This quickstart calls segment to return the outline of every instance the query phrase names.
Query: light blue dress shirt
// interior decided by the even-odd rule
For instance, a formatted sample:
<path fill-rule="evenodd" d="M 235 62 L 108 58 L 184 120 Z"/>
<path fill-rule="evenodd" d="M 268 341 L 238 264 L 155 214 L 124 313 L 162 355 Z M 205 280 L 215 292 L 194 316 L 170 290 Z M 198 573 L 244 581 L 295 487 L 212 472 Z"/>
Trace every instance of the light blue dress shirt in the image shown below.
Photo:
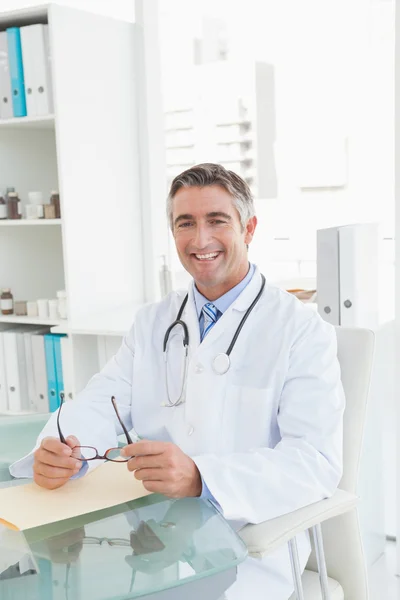
<path fill-rule="evenodd" d="M 219 298 L 212 301 L 213 305 L 219 310 L 218 317 L 219 319 L 222 315 L 237 298 L 249 283 L 254 275 L 255 269 L 254 265 L 250 263 L 248 273 L 242 281 Z M 202 334 L 204 326 L 204 317 L 202 311 L 203 305 L 210 301 L 198 291 L 194 283 L 193 282 L 194 297 L 197 314 L 199 319 L 200 335 Z M 220 506 L 209 490 L 203 478 L 202 479 L 202 489 L 201 498 L 210 500 L 218 510 Z"/>
<path fill-rule="evenodd" d="M 222 296 L 212 302 L 221 314 L 217 317 L 219 318 L 237 298 L 251 280 L 254 274 L 255 266 L 250 263 L 248 272 L 244 279 Z M 193 282 L 194 297 L 197 314 L 199 319 L 200 333 L 203 333 L 204 323 L 204 317 L 202 311 L 203 305 L 210 301 L 202 295 L 197 289 Z"/>

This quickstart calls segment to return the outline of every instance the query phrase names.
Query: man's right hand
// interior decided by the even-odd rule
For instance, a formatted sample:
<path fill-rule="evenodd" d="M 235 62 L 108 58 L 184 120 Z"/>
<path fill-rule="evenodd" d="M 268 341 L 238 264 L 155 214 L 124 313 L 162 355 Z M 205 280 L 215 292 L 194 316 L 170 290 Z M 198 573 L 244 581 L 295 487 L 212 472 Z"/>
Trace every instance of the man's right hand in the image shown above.
<path fill-rule="evenodd" d="M 79 446 L 79 442 L 75 436 L 69 436 L 66 440 L 66 444 L 62 443 L 58 438 L 48 437 L 43 439 L 40 446 L 34 453 L 34 465 L 33 463 L 34 481 L 41 487 L 52 490 L 62 486 L 74 475 L 78 473 L 83 463 L 76 459 L 81 456 L 79 448 L 73 449 L 75 446 Z"/>

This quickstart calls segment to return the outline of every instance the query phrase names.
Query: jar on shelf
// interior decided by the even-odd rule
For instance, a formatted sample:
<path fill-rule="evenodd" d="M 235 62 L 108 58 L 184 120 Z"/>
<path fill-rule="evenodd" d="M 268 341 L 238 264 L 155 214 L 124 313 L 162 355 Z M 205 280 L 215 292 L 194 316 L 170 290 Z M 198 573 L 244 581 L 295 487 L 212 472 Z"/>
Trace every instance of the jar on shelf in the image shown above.
<path fill-rule="evenodd" d="M 0 220 L 7 219 L 7 204 L 5 199 L 5 195 L 3 191 L 0 191 Z"/>
<path fill-rule="evenodd" d="M 15 301 L 14 304 L 14 314 L 17 316 L 27 316 L 27 301 Z"/>
<path fill-rule="evenodd" d="M 58 307 L 59 300 L 57 299 L 49 299 L 49 318 L 53 320 L 58 320 L 59 316 Z"/>
<path fill-rule="evenodd" d="M 17 192 L 9 192 L 7 195 L 7 211 L 8 219 L 21 219 L 21 203 Z"/>
<path fill-rule="evenodd" d="M 58 191 L 54 190 L 52 192 L 51 190 L 50 204 L 54 206 L 55 208 L 55 218 L 61 218 L 60 203 L 60 199 Z"/>
<path fill-rule="evenodd" d="M 36 300 L 32 301 L 27 301 L 27 316 L 30 317 L 37 317 L 38 315 L 38 305 Z"/>
<path fill-rule="evenodd" d="M 38 191 L 28 191 L 28 203 L 26 206 L 26 215 L 27 219 L 38 219 L 44 217 L 43 202 L 43 197 L 42 192 Z"/>
<path fill-rule="evenodd" d="M 5 288 L 1 290 L 0 303 L 1 314 L 4 315 L 9 315 L 13 314 L 13 309 L 14 305 L 13 300 L 13 294 L 12 296 L 11 291 L 9 288 Z"/>
<path fill-rule="evenodd" d="M 62 319 L 66 319 L 68 318 L 67 309 L 67 295 L 65 290 L 59 290 L 61 291 L 57 291 L 58 307 L 58 313 L 60 318 Z"/>
<path fill-rule="evenodd" d="M 55 206 L 50 204 L 45 204 L 44 207 L 44 218 L 47 219 L 55 219 L 56 217 L 56 213 Z"/>

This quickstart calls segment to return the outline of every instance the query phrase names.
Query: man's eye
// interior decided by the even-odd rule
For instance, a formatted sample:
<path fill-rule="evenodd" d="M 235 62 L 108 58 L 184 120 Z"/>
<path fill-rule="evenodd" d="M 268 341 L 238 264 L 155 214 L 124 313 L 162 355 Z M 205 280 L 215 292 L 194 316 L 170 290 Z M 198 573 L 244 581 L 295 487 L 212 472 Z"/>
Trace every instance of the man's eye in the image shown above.
<path fill-rule="evenodd" d="M 210 223 L 213 224 L 217 225 L 220 224 L 224 224 L 225 222 L 226 221 L 215 219 L 213 220 L 211 220 Z"/>
<path fill-rule="evenodd" d="M 189 222 L 182 222 L 184 223 L 180 223 L 178 227 L 179 228 L 184 228 L 189 226 L 193 223 Z"/>

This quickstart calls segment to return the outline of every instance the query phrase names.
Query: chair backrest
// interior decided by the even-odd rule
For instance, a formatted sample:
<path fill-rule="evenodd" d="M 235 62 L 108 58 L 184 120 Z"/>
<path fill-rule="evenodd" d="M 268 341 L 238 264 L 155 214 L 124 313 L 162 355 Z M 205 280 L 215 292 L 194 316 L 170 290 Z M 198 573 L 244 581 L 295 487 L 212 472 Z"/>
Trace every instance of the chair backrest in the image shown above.
<path fill-rule="evenodd" d="M 341 369 L 341 377 L 346 399 L 346 408 L 344 416 L 343 463 L 343 475 L 339 487 L 351 493 L 356 493 L 363 439 L 363 434 L 373 365 L 375 342 L 375 333 L 366 329 L 337 327 L 338 357 Z M 357 512 L 356 510 L 323 523 L 323 535 L 328 575 L 338 581 L 342 586 L 346 600 L 364 600 L 368 599 L 366 569 Z M 317 571 L 314 551 L 307 567 Z"/>

